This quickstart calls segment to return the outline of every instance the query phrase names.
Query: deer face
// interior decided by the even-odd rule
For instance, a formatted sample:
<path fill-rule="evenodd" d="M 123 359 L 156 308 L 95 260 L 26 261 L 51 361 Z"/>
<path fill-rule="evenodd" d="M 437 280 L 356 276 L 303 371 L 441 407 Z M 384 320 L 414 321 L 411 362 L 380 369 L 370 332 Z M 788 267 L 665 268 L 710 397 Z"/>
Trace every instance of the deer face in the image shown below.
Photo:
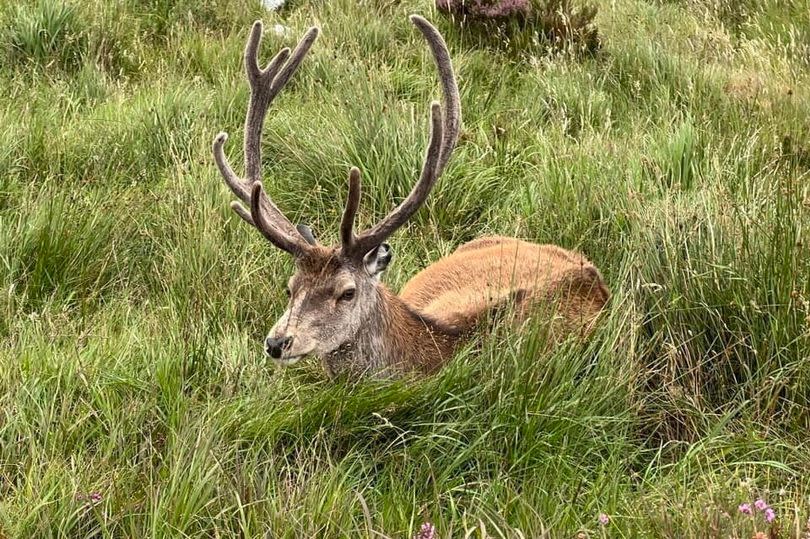
<path fill-rule="evenodd" d="M 381 274 L 392 258 L 389 244 L 383 244 L 364 256 L 362 267 L 358 267 L 351 260 L 341 259 L 336 249 L 330 250 L 316 256 L 312 254 L 298 263 L 298 269 L 288 282 L 287 289 L 289 300 L 286 310 L 270 331 L 265 341 L 265 351 L 278 365 L 290 365 L 307 355 L 323 356 L 354 340 L 372 315 L 379 311 L 377 285 Z"/>

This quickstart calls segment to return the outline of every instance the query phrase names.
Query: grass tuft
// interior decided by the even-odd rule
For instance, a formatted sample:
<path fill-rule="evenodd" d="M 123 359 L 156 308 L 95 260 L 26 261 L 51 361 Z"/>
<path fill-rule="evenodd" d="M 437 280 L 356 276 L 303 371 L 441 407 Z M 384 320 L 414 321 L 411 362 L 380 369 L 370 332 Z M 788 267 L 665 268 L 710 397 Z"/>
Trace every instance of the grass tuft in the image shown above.
<path fill-rule="evenodd" d="M 77 11 L 74 7 L 60 0 L 40 0 L 35 4 L 14 6 L 9 17 L 8 25 L 2 40 L 8 49 L 7 60 L 11 67 L 24 63 L 29 62 L 41 67 L 49 67 L 54 64 L 61 69 L 72 70 L 79 66 L 86 51 L 86 41 L 81 30 L 83 24 Z"/>

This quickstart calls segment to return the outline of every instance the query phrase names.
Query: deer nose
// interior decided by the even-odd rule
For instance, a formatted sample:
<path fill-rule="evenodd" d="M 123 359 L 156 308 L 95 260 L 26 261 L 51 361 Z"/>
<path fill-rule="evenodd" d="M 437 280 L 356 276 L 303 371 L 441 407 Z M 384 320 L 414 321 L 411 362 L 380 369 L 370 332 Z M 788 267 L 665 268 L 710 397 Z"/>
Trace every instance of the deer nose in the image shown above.
<path fill-rule="evenodd" d="M 265 352 L 272 358 L 277 359 L 281 358 L 283 351 L 287 349 L 292 345 L 293 337 L 287 336 L 288 337 L 275 338 L 267 337 L 265 343 Z"/>

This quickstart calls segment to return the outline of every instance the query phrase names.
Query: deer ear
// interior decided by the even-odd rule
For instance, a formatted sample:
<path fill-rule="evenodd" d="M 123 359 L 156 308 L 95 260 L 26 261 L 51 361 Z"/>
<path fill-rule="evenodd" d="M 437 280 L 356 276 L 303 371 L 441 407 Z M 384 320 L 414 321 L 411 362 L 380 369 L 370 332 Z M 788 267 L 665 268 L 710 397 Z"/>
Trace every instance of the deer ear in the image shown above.
<path fill-rule="evenodd" d="M 368 252 L 364 257 L 363 261 L 366 272 L 372 277 L 379 278 L 382 272 L 386 269 L 392 258 L 392 251 L 390 246 L 387 242 L 382 244 Z"/>
<path fill-rule="evenodd" d="M 310 227 L 306 225 L 302 224 L 297 224 L 296 228 L 300 235 L 311 245 L 316 245 L 317 242 Z"/>

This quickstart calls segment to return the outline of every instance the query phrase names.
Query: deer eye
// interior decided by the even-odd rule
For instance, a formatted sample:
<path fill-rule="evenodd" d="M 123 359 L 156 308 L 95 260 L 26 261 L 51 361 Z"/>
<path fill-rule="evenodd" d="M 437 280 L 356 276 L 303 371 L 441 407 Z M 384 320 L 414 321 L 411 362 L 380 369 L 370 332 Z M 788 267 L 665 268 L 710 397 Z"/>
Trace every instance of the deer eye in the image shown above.
<path fill-rule="evenodd" d="M 354 288 L 351 288 L 344 291 L 339 298 L 339 301 L 349 301 L 353 300 L 355 296 L 355 292 L 356 292 Z"/>
<path fill-rule="evenodd" d="M 288 298 L 291 297 L 291 290 L 289 286 L 286 286 L 285 289 L 285 293 Z"/>

